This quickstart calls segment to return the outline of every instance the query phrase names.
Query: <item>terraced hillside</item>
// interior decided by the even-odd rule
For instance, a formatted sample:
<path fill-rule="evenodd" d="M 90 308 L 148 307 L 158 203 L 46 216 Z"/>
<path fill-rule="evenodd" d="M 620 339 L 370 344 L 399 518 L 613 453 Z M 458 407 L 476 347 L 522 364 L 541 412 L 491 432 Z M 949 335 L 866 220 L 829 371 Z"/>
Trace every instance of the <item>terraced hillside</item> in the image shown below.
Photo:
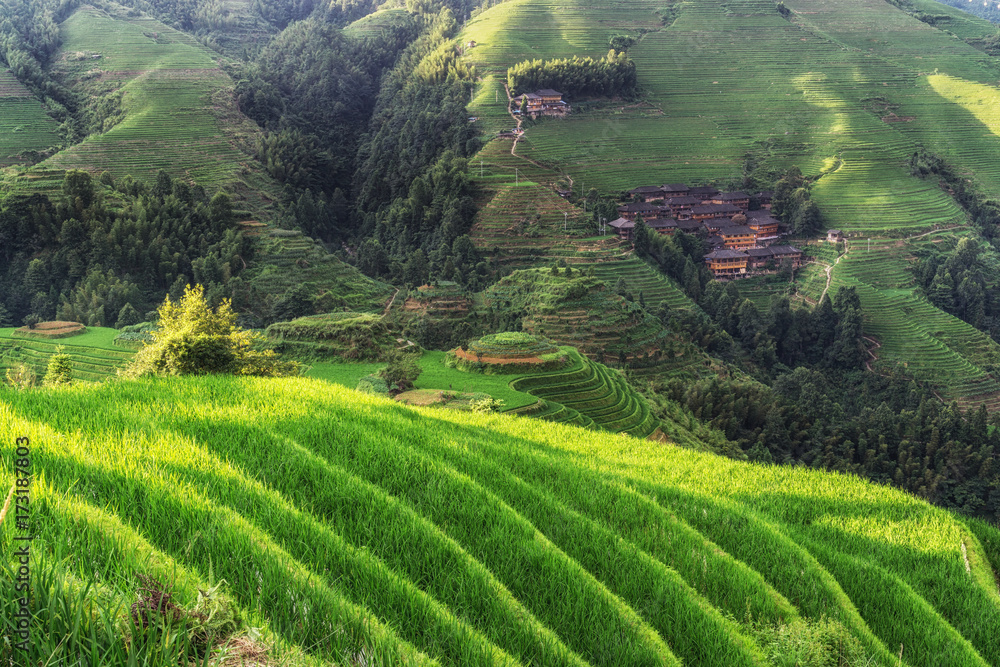
<path fill-rule="evenodd" d="M 617 433 L 624 433 L 641 438 L 651 435 L 657 428 L 657 420 L 651 413 L 648 403 L 626 381 L 622 375 L 581 355 L 570 348 L 564 348 L 569 350 L 570 365 L 565 368 L 552 372 L 528 375 L 513 381 L 510 386 L 516 390 L 526 392 L 541 399 L 537 404 L 513 412 L 555 422 L 601 429 Z"/>
<path fill-rule="evenodd" d="M 597 278 L 570 267 L 570 276 L 565 269 L 556 274 L 547 269 L 517 271 L 487 289 L 482 295 L 485 306 L 499 312 L 508 312 L 521 317 L 524 331 L 567 345 L 571 345 L 597 360 L 622 361 L 657 354 L 667 337 L 659 322 L 643 310 L 638 302 L 626 300 Z"/>
<path fill-rule="evenodd" d="M 126 652 L 121 632 L 131 632 L 133 650 L 142 644 L 129 616 L 145 574 L 167 583 L 178 609 L 193 607 L 199 590 L 223 593 L 245 620 L 233 628 L 244 652 L 279 643 L 281 664 L 545 665 L 774 665 L 797 650 L 815 664 L 910 666 L 981 666 L 1000 663 L 1000 600 L 994 580 L 1000 532 L 982 523 L 970 523 L 888 487 L 806 469 L 752 465 L 622 436 L 513 417 L 410 408 L 317 381 L 207 377 L 117 383 L 0 395 L 0 458 L 3 478 L 12 480 L 16 437 L 30 437 L 31 503 L 32 649 L 24 656 L 0 641 L 0 659 L 51 662 L 71 657 L 91 666 Z M 18 530 L 10 515 L 0 526 L 4 568 L 9 568 Z M 4 592 L 0 618 L 12 618 L 18 596 Z"/>
<path fill-rule="evenodd" d="M 984 400 L 993 406 L 1000 398 L 994 363 L 1000 348 L 972 328 L 938 311 L 914 291 L 906 251 L 895 248 L 896 241 L 966 224 L 965 214 L 937 181 L 911 176 L 907 162 L 919 146 L 940 156 L 987 194 L 1000 195 L 1000 122 L 995 112 L 1000 63 L 974 46 L 996 31 L 990 24 L 943 9 L 951 17 L 936 28 L 880 0 L 791 0 L 785 16 L 770 2 L 701 0 L 664 7 L 641 0 L 601 3 L 512 0 L 480 14 L 466 25 L 461 38 L 480 43 L 463 57 L 489 75 L 473 105 L 483 115 L 498 113 L 487 92 L 510 66 L 525 59 L 604 55 L 610 35 L 629 34 L 640 41 L 628 51 L 637 65 L 642 97 L 634 103 L 610 100 L 592 102 L 564 119 L 544 119 L 529 127 L 512 156 L 487 145 L 496 173 L 524 163 L 543 165 L 556 175 L 537 182 L 584 181 L 610 194 L 644 184 L 713 182 L 722 186 L 739 178 L 748 154 L 765 169 L 782 170 L 795 165 L 815 181 L 811 190 L 828 226 L 845 230 L 854 250 L 827 273 L 836 256 L 804 269 L 799 294 L 808 303 L 843 284 L 858 284 L 870 334 L 880 341 L 882 358 L 906 363 L 911 374 L 936 386 L 942 397 L 971 405 Z M 780 289 L 758 280 L 747 291 L 762 306 Z M 872 253 L 857 251 L 871 237 Z M 920 10 L 933 14 L 935 6 L 921 3 Z M 923 321 L 910 324 L 911 313 L 919 313 Z M 908 356 L 909 345 L 926 352 Z"/>
<path fill-rule="evenodd" d="M 209 188 L 227 185 L 234 189 L 250 173 L 248 155 L 241 150 L 260 130 L 235 109 L 231 79 L 221 70 L 214 54 L 191 36 L 172 29 L 156 20 L 133 15 L 109 2 L 106 10 L 84 5 L 62 24 L 63 46 L 55 71 L 92 98 L 107 96 L 112 113 L 103 131 L 45 161 L 43 166 L 56 169 L 81 168 L 97 173 L 108 171 L 116 177 L 128 174 L 151 182 L 161 168 L 175 177 L 184 177 Z M 266 188 L 264 181 L 255 186 Z"/>
<path fill-rule="evenodd" d="M 356 269 L 333 256 L 318 242 L 296 230 L 272 229 L 261 230 L 261 236 L 253 264 L 246 273 L 245 279 L 261 292 L 276 298 L 299 286 L 305 286 L 313 298 L 321 299 L 319 311 L 338 310 L 345 307 L 353 310 L 370 312 L 381 311 L 393 296 L 393 289 L 388 285 L 363 275 Z"/>
<path fill-rule="evenodd" d="M 48 340 L 18 336 L 13 328 L 0 328 L 0 376 L 20 362 L 31 368 L 40 380 L 45 374 L 49 358 L 56 353 L 58 346 L 69 356 L 73 380 L 102 381 L 112 377 L 133 358 L 134 350 L 116 346 L 112 343 L 118 331 L 110 328 L 90 327 L 86 333 L 63 339 Z"/>
<path fill-rule="evenodd" d="M 41 104 L 7 69 L 0 69 L 0 167 L 32 161 L 31 157 L 52 148 L 60 142 L 57 122 L 46 114 Z"/>

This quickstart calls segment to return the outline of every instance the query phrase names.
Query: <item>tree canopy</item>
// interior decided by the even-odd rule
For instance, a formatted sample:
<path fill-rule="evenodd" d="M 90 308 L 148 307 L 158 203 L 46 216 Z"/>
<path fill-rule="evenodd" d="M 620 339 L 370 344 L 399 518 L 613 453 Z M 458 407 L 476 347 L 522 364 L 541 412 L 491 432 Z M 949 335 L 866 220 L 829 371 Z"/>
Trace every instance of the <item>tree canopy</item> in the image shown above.
<path fill-rule="evenodd" d="M 236 327 L 236 314 L 227 298 L 215 310 L 208 305 L 202 285 L 188 285 L 179 301 L 175 303 L 168 296 L 158 310 L 160 327 L 152 333 L 154 341 L 140 350 L 125 374 L 132 377 L 147 375 L 179 375 L 217 373 L 260 376 L 279 376 L 296 374 L 299 369 L 298 363 L 282 361 L 273 350 L 261 349 L 259 334 Z"/>

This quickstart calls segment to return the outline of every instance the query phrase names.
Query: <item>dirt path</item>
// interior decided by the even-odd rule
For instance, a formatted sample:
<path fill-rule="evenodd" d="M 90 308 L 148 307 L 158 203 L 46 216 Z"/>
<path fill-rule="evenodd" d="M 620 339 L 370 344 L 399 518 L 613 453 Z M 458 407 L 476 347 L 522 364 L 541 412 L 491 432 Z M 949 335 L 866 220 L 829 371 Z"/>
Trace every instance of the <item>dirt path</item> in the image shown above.
<path fill-rule="evenodd" d="M 511 94 L 507 82 L 503 83 L 508 102 L 508 112 L 515 121 L 516 122 L 515 131 L 515 136 L 511 152 L 512 155 L 516 156 L 516 148 L 521 136 L 521 131 L 522 119 L 520 115 L 515 115 L 511 108 L 511 103 L 513 102 L 513 98 Z"/>
<path fill-rule="evenodd" d="M 818 301 L 821 302 L 823 298 L 827 293 L 830 287 L 832 280 L 832 272 L 836 265 L 845 257 L 846 257 L 849 251 L 849 246 L 845 240 L 845 251 L 835 261 L 833 265 L 828 265 L 825 271 L 827 276 L 826 285 Z"/>
<path fill-rule="evenodd" d="M 870 355 L 871 359 L 865 361 L 867 371 L 874 372 L 871 365 L 873 361 L 879 360 L 872 348 L 866 348 L 866 352 Z M 882 344 L 874 338 L 862 335 L 862 338 L 873 345 L 874 350 L 879 350 L 882 346 Z"/>
<path fill-rule="evenodd" d="M 394 302 L 394 301 L 400 290 L 398 287 L 390 300 L 383 313 L 383 317 L 388 314 Z"/>
<path fill-rule="evenodd" d="M 516 121 L 515 136 L 511 151 L 511 155 L 526 161 L 541 169 L 552 170 L 552 168 L 544 165 L 523 155 L 518 155 L 516 152 L 517 147 L 523 135 L 521 130 L 523 118 L 519 115 L 512 114 L 511 105 L 514 99 L 511 94 L 507 83 L 505 81 L 504 87 L 508 100 L 508 113 Z M 564 172 L 558 172 L 567 178 L 572 189 L 574 183 L 572 177 Z"/>

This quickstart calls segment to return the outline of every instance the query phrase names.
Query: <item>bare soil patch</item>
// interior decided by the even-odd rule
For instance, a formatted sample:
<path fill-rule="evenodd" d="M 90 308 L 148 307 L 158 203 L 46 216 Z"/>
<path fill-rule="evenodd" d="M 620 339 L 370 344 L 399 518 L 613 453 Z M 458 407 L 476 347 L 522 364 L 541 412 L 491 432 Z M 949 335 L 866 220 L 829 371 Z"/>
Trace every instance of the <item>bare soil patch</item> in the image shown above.
<path fill-rule="evenodd" d="M 33 329 L 26 326 L 16 329 L 16 332 L 20 334 L 43 337 L 61 338 L 83 333 L 87 329 L 84 325 L 76 322 L 58 321 L 48 321 L 36 324 Z"/>

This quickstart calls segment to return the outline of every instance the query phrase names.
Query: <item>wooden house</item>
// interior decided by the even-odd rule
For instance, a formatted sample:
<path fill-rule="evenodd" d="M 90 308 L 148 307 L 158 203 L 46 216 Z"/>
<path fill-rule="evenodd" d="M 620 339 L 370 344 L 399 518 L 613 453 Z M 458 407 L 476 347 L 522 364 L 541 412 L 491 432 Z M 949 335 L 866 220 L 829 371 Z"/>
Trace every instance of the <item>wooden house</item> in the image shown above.
<path fill-rule="evenodd" d="M 529 93 L 522 95 L 525 109 L 525 113 L 533 118 L 540 116 L 557 116 L 564 115 L 569 112 L 570 106 L 562 100 L 562 93 L 551 89 L 542 89 L 533 93 Z"/>
<path fill-rule="evenodd" d="M 831 243 L 836 243 L 839 241 L 843 240 L 843 234 L 841 230 L 833 229 L 829 229 L 827 235 L 827 241 Z"/>
<path fill-rule="evenodd" d="M 770 211 L 772 206 L 773 191 L 761 191 L 757 196 L 760 203 L 761 208 Z"/>
<path fill-rule="evenodd" d="M 662 199 L 664 196 L 663 192 L 660 186 L 641 186 L 627 192 L 635 201 L 647 202 L 656 199 Z"/>
<path fill-rule="evenodd" d="M 689 190 L 688 186 L 684 184 L 668 184 L 661 186 L 663 196 L 667 198 L 687 195 Z"/>
<path fill-rule="evenodd" d="M 618 211 L 621 217 L 634 221 L 639 216 L 650 219 L 660 217 L 661 212 L 659 207 L 655 205 L 643 202 L 632 202 L 634 203 L 623 204 L 618 206 Z"/>
<path fill-rule="evenodd" d="M 746 215 L 747 219 L 747 226 L 754 230 L 756 234 L 758 245 L 765 245 L 779 238 L 779 221 L 775 218 L 766 210 L 759 210 L 757 211 L 748 211 Z"/>
<path fill-rule="evenodd" d="M 718 234 L 724 241 L 726 248 L 734 250 L 745 250 L 756 246 L 756 234 L 752 229 L 746 226 L 727 226 L 719 229 Z"/>
<path fill-rule="evenodd" d="M 691 212 L 692 219 L 697 220 L 702 220 L 719 219 L 723 218 L 728 219 L 737 214 L 743 212 L 738 207 L 731 204 L 705 204 L 692 207 Z"/>
<path fill-rule="evenodd" d="M 745 275 L 747 271 L 748 257 L 746 253 L 728 249 L 718 249 L 706 255 L 705 260 L 709 268 L 716 278 L 733 277 Z"/>
<path fill-rule="evenodd" d="M 708 202 L 714 204 L 728 204 L 735 205 L 743 211 L 747 211 L 749 207 L 749 195 L 743 192 L 738 191 L 736 192 L 726 192 L 717 194 L 707 199 Z"/>
<path fill-rule="evenodd" d="M 678 230 L 690 234 L 694 234 L 703 230 L 703 225 L 701 221 L 698 221 L 689 218 L 685 219 L 678 219 L 677 222 Z"/>
<path fill-rule="evenodd" d="M 791 260 L 793 268 L 797 268 L 801 265 L 802 255 L 802 251 L 794 246 L 785 245 L 783 246 L 774 246 L 763 248 L 754 248 L 746 250 L 749 259 L 748 264 L 748 268 L 752 270 L 762 270 L 767 268 L 769 263 L 776 266 L 787 260 Z"/>
<path fill-rule="evenodd" d="M 716 234 L 709 234 L 704 240 L 705 247 L 709 248 L 712 251 L 725 249 L 725 240 L 720 236 Z"/>
<path fill-rule="evenodd" d="M 689 188 L 687 195 L 698 198 L 700 202 L 706 202 L 719 193 L 718 189 L 712 186 L 694 186 Z"/>
<path fill-rule="evenodd" d="M 701 205 L 702 201 L 697 197 L 689 195 L 677 196 L 666 199 L 664 203 L 665 207 L 669 208 L 670 214 L 675 217 L 685 216 L 690 217 L 690 211 L 695 206 Z"/>
<path fill-rule="evenodd" d="M 645 223 L 649 229 L 656 232 L 661 235 L 672 235 L 678 228 L 678 221 L 670 218 L 655 218 L 645 222 Z"/>
<path fill-rule="evenodd" d="M 787 260 L 791 260 L 793 268 L 798 268 L 802 263 L 802 250 L 790 245 L 782 245 L 778 246 L 772 246 L 769 248 L 778 263 Z"/>
<path fill-rule="evenodd" d="M 627 241 L 631 241 L 632 239 L 635 222 L 623 217 L 608 223 L 610 227 L 612 227 L 618 235 L 620 239 Z"/>

